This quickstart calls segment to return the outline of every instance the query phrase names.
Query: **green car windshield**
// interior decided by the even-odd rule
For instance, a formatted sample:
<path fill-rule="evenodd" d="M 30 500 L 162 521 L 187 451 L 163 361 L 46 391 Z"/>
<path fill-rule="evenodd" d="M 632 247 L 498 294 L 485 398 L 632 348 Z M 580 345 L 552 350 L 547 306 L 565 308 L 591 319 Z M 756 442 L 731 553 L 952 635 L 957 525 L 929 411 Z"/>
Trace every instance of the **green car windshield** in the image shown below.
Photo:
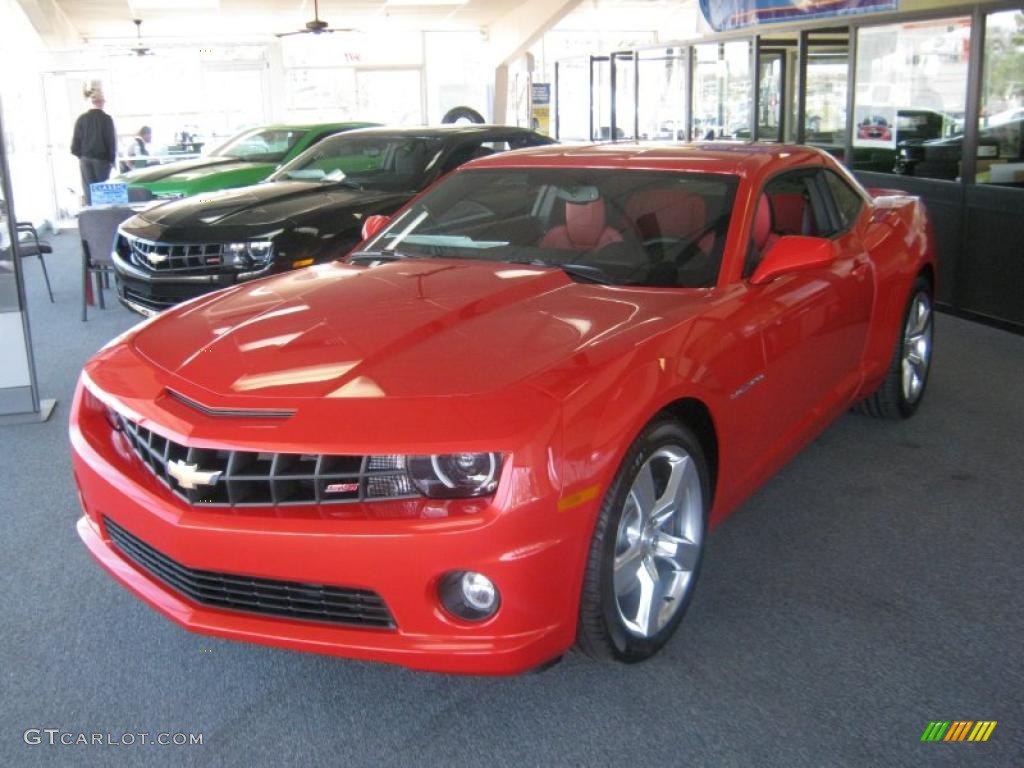
<path fill-rule="evenodd" d="M 308 131 L 301 129 L 290 129 L 286 128 L 274 129 L 261 128 L 246 132 L 234 137 L 211 153 L 213 156 L 231 158 L 248 161 L 274 163 L 280 162 Z"/>
<path fill-rule="evenodd" d="M 297 157 L 270 177 L 268 181 L 294 180 L 325 183 L 342 182 L 351 187 L 390 190 L 419 189 L 424 183 L 428 174 L 439 162 L 443 147 L 443 140 L 435 137 L 399 136 L 391 135 L 355 136 L 343 134 L 326 139 Z"/>

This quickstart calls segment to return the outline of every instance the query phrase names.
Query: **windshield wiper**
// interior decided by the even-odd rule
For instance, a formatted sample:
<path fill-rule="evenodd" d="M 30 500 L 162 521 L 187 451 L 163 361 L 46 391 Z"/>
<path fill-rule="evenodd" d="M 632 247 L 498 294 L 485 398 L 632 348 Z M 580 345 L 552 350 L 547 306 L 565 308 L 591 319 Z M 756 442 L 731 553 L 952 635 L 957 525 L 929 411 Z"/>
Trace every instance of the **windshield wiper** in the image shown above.
<path fill-rule="evenodd" d="M 570 263 L 566 264 L 548 265 L 554 266 L 571 276 L 577 278 L 591 282 L 608 285 L 615 284 L 615 281 L 606 274 L 601 268 L 591 265 Z"/>
<path fill-rule="evenodd" d="M 321 183 L 328 183 L 356 190 L 363 190 L 363 185 L 356 181 L 347 178 L 341 179 L 330 179 L 326 177 L 321 180 Z"/>
<path fill-rule="evenodd" d="M 592 265 L 572 263 L 554 263 L 537 258 L 533 259 L 513 259 L 508 261 L 515 263 L 559 269 L 572 277 L 586 281 L 600 284 L 613 285 L 617 283 L 599 267 Z"/>
<path fill-rule="evenodd" d="M 409 255 L 401 252 L 390 250 L 363 250 L 352 253 L 348 258 L 348 262 L 376 262 L 380 263 L 396 261 L 408 258 L 413 258 Z"/>

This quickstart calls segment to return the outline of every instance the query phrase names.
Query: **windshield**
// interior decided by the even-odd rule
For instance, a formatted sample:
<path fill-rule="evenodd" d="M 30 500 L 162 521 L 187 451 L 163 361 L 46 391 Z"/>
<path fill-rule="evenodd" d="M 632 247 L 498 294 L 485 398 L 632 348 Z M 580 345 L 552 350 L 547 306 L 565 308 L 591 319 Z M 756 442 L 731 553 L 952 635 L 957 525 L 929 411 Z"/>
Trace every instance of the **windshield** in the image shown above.
<path fill-rule="evenodd" d="M 434 137 L 394 136 L 358 136 L 342 135 L 325 140 L 297 157 L 271 177 L 270 181 L 295 180 L 315 182 L 344 182 L 353 187 L 393 190 L 416 190 L 424 185 L 427 172 L 435 167 L 441 154 L 442 139 Z"/>
<path fill-rule="evenodd" d="M 308 131 L 299 129 L 256 129 L 238 135 L 212 152 L 212 156 L 225 157 L 257 162 L 279 163 Z"/>
<path fill-rule="evenodd" d="M 735 176 L 639 170 L 538 168 L 470 170 L 457 173 L 433 188 L 351 258 L 357 260 L 417 257 L 467 258 L 557 267 L 581 280 L 619 285 L 679 287 L 711 287 L 717 279 L 737 185 Z"/>

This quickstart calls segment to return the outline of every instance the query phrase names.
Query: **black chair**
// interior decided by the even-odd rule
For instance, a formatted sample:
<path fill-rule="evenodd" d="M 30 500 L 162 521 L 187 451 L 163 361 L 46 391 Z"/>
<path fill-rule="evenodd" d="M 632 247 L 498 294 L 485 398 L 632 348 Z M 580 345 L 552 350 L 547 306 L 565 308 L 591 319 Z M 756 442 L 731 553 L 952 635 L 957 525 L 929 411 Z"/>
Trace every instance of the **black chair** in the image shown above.
<path fill-rule="evenodd" d="M 94 276 L 95 294 L 96 301 L 101 309 L 105 308 L 104 293 L 104 282 L 109 286 L 109 277 L 114 272 L 111 254 L 119 224 L 134 215 L 135 211 L 125 206 L 84 207 L 78 214 L 78 225 L 82 248 L 82 322 L 87 320 L 87 298 L 90 275 Z"/>
<path fill-rule="evenodd" d="M 52 291 L 43 255 L 53 253 L 52 247 L 47 241 L 40 239 L 36 229 L 30 222 L 16 222 L 16 229 L 19 236 L 18 251 L 23 259 L 32 256 L 38 256 L 41 265 L 47 289 L 51 303 L 54 302 Z"/>

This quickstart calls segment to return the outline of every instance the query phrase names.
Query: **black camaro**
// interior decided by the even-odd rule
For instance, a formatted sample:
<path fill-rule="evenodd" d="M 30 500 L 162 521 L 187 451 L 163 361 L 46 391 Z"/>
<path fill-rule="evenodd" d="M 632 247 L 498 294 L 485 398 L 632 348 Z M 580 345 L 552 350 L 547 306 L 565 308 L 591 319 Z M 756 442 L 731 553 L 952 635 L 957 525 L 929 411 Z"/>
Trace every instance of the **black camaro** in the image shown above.
<path fill-rule="evenodd" d="M 324 140 L 283 166 L 263 184 L 190 197 L 154 206 L 125 221 L 118 230 L 113 252 L 119 297 L 128 308 L 149 315 L 197 295 L 258 277 L 345 256 L 361 239 L 362 221 L 374 214 L 390 215 L 436 179 L 469 160 L 495 152 L 553 143 L 552 139 L 524 128 L 472 125 L 449 125 L 435 128 L 371 129 L 351 131 Z"/>

